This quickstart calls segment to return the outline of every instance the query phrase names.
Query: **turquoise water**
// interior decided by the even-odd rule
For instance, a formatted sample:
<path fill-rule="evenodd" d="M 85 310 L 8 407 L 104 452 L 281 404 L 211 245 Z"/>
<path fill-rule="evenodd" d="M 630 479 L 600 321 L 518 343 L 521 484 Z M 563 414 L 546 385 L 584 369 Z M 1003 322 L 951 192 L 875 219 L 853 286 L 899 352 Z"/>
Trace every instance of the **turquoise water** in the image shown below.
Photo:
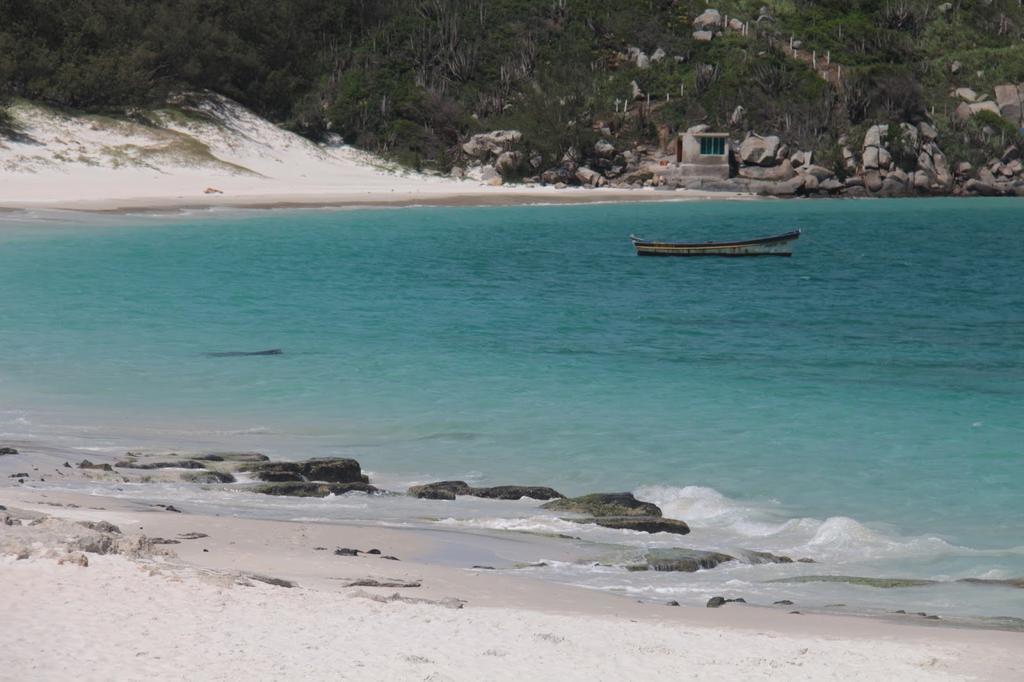
<path fill-rule="evenodd" d="M 174 218 L 100 217 L 74 223 L 10 217 L 0 224 L 1 430 L 5 438 L 31 438 L 123 448 L 143 443 L 179 448 L 192 441 L 261 449 L 290 457 L 345 453 L 393 480 L 457 477 L 489 482 L 547 484 L 568 493 L 656 486 L 664 498 L 698 485 L 709 500 L 777 520 L 848 517 L 893 537 L 935 537 L 952 546 L 994 551 L 976 559 L 960 555 L 943 570 L 960 575 L 1021 575 L 1024 562 L 1024 204 L 1011 200 L 722 202 L 564 207 L 464 208 L 204 214 Z M 793 259 L 642 259 L 634 256 L 626 236 L 694 239 L 757 236 L 796 227 L 805 231 Z M 206 352 L 283 348 L 281 357 L 208 357 Z"/>

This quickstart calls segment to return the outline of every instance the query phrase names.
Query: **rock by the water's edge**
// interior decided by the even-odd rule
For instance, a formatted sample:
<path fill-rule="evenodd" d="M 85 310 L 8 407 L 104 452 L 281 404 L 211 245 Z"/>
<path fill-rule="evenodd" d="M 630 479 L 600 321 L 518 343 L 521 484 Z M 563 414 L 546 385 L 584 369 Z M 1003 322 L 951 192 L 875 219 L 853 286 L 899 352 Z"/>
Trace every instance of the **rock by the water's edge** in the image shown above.
<path fill-rule="evenodd" d="M 0 456 L 7 455 L 16 455 L 20 453 L 17 449 L 10 447 L 0 447 Z"/>
<path fill-rule="evenodd" d="M 287 481 L 281 482 L 262 483 L 245 489 L 252 492 L 269 495 L 280 496 L 307 497 L 325 497 L 331 494 L 340 495 L 350 492 L 376 493 L 379 489 L 367 483 L 361 482 L 338 483 L 322 482 Z"/>
<path fill-rule="evenodd" d="M 131 460 L 118 461 L 113 465 L 118 468 L 124 468 L 146 470 L 150 470 L 170 468 L 197 469 L 204 469 L 205 465 L 200 462 L 189 459 L 152 462 L 142 462 Z"/>
<path fill-rule="evenodd" d="M 317 481 L 329 483 L 369 483 L 368 477 L 362 474 L 359 462 L 349 458 L 318 458 L 300 461 L 265 461 L 248 464 L 241 470 L 253 473 L 259 480 L 267 482 L 300 482 Z"/>
<path fill-rule="evenodd" d="M 231 473 L 211 470 L 204 470 L 202 471 L 192 471 L 181 474 L 181 479 L 186 482 L 201 484 L 228 484 L 236 482 L 235 478 Z"/>
<path fill-rule="evenodd" d="M 510 500 L 516 500 L 526 497 L 539 500 L 548 500 L 564 498 L 562 494 L 548 487 L 538 486 L 512 486 L 474 487 L 463 481 L 442 481 L 433 483 L 410 487 L 407 493 L 411 496 L 423 499 L 448 500 L 453 500 L 458 496 L 470 496 L 493 499 Z"/>
<path fill-rule="evenodd" d="M 806 575 L 775 579 L 767 582 L 778 583 L 810 583 L 814 582 L 841 583 L 886 589 L 929 586 L 939 583 L 939 581 L 929 579 L 893 578 L 882 578 L 834 575 Z"/>
<path fill-rule="evenodd" d="M 689 526 L 683 521 L 655 516 L 617 516 L 613 517 L 601 517 L 567 518 L 563 520 L 583 524 L 593 524 L 603 527 L 614 529 L 623 529 L 649 533 L 669 533 L 684 535 L 690 532 Z"/>
<path fill-rule="evenodd" d="M 678 548 L 654 549 L 647 552 L 644 556 L 646 563 L 645 570 L 652 570 L 660 572 L 695 572 L 699 570 L 706 570 L 714 568 L 723 563 L 737 560 L 732 556 L 718 552 Z"/>
<path fill-rule="evenodd" d="M 746 600 L 742 598 L 729 599 L 719 596 L 710 598 L 706 605 L 707 608 L 718 608 L 729 603 L 746 603 Z"/>
<path fill-rule="evenodd" d="M 542 505 L 542 509 L 554 511 L 569 512 L 584 514 L 593 517 L 624 517 L 633 516 L 662 517 L 662 510 L 654 504 L 637 500 L 632 493 L 596 493 L 574 498 L 557 499 Z"/>

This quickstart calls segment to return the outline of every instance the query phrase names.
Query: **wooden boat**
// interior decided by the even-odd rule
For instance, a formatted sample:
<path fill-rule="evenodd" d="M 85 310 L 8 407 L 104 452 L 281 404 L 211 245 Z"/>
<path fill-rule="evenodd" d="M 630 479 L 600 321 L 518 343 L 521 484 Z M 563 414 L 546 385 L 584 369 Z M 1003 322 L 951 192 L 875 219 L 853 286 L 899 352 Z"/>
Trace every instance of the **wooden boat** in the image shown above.
<path fill-rule="evenodd" d="M 662 242 L 643 240 L 633 235 L 630 238 L 639 256 L 719 256 L 730 257 L 753 256 L 780 256 L 787 257 L 792 255 L 792 242 L 799 238 L 801 231 L 797 230 L 783 234 L 749 240 L 726 242 L 682 243 Z"/>

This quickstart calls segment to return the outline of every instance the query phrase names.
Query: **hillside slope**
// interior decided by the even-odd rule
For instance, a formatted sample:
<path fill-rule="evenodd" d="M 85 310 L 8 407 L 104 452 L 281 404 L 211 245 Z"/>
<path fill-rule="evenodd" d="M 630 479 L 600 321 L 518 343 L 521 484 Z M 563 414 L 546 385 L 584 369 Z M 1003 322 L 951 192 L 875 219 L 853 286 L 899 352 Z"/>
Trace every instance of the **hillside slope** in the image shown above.
<path fill-rule="evenodd" d="M 871 126 L 927 123 L 938 131 L 941 148 L 952 167 L 964 160 L 976 169 L 1004 159 L 1008 147 L 1019 143 L 1019 122 L 998 102 L 994 119 L 956 113 L 965 98 L 950 94 L 964 87 L 995 101 L 995 86 L 1024 82 L 1024 8 L 1015 0 L 717 0 L 643 0 L 634 3 L 600 0 L 311 0 L 235 2 L 228 0 L 84 0 L 70 4 L 49 0 L 0 0 L 0 95 L 93 111 L 160 105 L 170 93 L 195 89 L 217 91 L 313 140 L 337 133 L 347 142 L 415 168 L 448 169 L 472 162 L 462 146 L 472 134 L 509 128 L 523 133 L 519 159 L 503 169 L 506 179 L 537 176 L 560 165 L 571 150 L 582 165 L 593 165 L 595 142 L 605 137 L 622 152 L 649 145 L 699 123 L 730 132 L 737 144 L 751 131 L 779 137 L 789 149 L 813 150 L 816 162 L 840 180 L 850 171 L 845 146 L 862 166 L 862 140 Z"/>

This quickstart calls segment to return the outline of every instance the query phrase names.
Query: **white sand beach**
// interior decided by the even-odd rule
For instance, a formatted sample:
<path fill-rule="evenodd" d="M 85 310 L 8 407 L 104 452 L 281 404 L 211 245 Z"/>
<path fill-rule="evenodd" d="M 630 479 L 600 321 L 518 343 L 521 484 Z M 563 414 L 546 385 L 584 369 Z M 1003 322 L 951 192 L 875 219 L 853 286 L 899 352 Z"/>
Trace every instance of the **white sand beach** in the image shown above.
<path fill-rule="evenodd" d="M 794 613 L 738 604 L 712 609 L 642 603 L 620 596 L 430 560 L 445 550 L 434 532 L 368 525 L 286 522 L 194 514 L 109 497 L 14 484 L 5 472 L 0 497 L 0 579 L 6 598 L 0 633 L 7 647 L 3 679 L 256 679 L 451 680 L 500 679 L 717 679 L 1010 680 L 1024 676 L 1024 634 L 897 623 L 861 618 Z M 0 458 L 6 470 L 51 471 L 53 455 L 22 455 Z M 93 473 L 72 468 L 63 476 L 92 480 Z M 359 548 L 359 555 L 336 555 L 335 548 Z"/>
<path fill-rule="evenodd" d="M 226 98 L 210 95 L 200 99 L 187 117 L 178 109 L 151 110 L 134 118 L 117 118 L 88 114 L 74 115 L 23 102 L 9 108 L 19 134 L 13 138 L 0 138 L 0 209 L 64 209 L 98 211 L 226 207 L 239 208 L 319 207 L 332 206 L 472 205 L 739 198 L 746 195 L 691 190 L 659 191 L 654 189 L 564 188 L 511 184 L 495 187 L 471 178 L 461 180 L 409 171 L 344 145 L 319 145 L 278 127 Z"/>

